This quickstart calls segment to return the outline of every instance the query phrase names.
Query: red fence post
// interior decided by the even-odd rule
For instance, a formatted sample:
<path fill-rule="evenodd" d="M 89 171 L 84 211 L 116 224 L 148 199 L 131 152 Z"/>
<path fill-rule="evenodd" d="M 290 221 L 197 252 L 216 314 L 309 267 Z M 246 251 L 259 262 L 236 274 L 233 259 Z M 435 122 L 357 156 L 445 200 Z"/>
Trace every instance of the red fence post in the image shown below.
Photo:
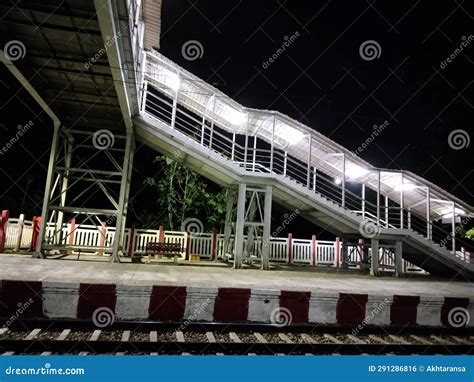
<path fill-rule="evenodd" d="M 30 249 L 30 251 L 35 251 L 37 247 L 38 243 L 37 242 L 38 240 L 41 223 L 41 216 L 34 216 L 33 219 L 32 235 L 32 239 Z"/>
<path fill-rule="evenodd" d="M 336 268 L 339 268 L 340 264 L 340 238 L 338 237 L 336 237 L 336 243 L 335 241 L 336 249 Z"/>
<path fill-rule="evenodd" d="M 69 223 L 69 236 L 67 240 L 67 245 L 71 246 L 72 247 L 75 243 L 74 239 L 76 236 L 76 218 L 72 218 L 70 222 Z M 68 255 L 72 255 L 72 253 L 73 251 L 71 247 L 67 252 Z"/>
<path fill-rule="evenodd" d="M 158 237 L 158 241 L 160 242 L 164 242 L 164 232 L 163 225 L 160 225 L 159 228 Z"/>
<path fill-rule="evenodd" d="M 291 265 L 293 260 L 292 257 L 292 235 L 290 232 L 288 235 L 288 243 L 287 241 L 288 249 L 288 264 Z"/>
<path fill-rule="evenodd" d="M 99 250 L 99 254 L 102 255 L 104 255 L 104 251 L 103 249 L 105 246 L 106 237 L 106 233 L 107 229 L 106 222 L 102 222 L 101 225 L 100 237 L 99 246 L 101 249 Z M 114 233 L 117 234 L 117 233 L 118 232 Z"/>
<path fill-rule="evenodd" d="M 317 248 L 316 235 L 312 235 L 312 265 L 315 266 L 317 265 Z"/>
<path fill-rule="evenodd" d="M 74 246 L 75 242 L 75 228 L 76 222 L 75 218 L 72 218 L 70 222 L 70 230 L 68 240 L 68 245 L 70 246 Z M 71 248 L 67 250 L 68 255 L 72 255 L 73 253 L 73 249 Z"/>
<path fill-rule="evenodd" d="M 0 253 L 3 253 L 5 248 L 6 238 L 6 233 L 7 225 L 9 217 L 9 211 L 4 209 L 1 213 L 0 220 Z"/>
<path fill-rule="evenodd" d="M 212 238 L 211 255 L 211 259 L 214 261 L 218 260 L 217 259 L 217 255 L 216 251 L 217 247 L 217 232 L 216 228 L 213 228 L 212 231 Z"/>

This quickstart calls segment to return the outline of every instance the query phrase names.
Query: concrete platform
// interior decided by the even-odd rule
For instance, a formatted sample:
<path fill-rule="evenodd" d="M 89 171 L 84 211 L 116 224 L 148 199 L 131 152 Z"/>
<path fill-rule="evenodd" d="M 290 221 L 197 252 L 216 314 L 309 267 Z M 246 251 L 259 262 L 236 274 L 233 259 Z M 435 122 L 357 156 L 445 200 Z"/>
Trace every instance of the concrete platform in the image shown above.
<path fill-rule="evenodd" d="M 351 273 L 328 273 L 300 268 L 289 270 L 262 271 L 253 269 L 235 270 L 226 267 L 140 264 L 112 264 L 99 262 L 32 259 L 23 255 L 2 255 L 0 261 L 0 317 L 8 317 L 16 313 L 18 306 L 32 299 L 34 308 L 24 310 L 23 317 L 69 318 L 94 319 L 101 309 L 112 315 L 114 319 L 151 319 L 161 321 L 181 321 L 186 320 L 232 322 L 244 322 L 248 321 L 277 323 L 287 320 L 293 323 L 311 322 L 326 324 L 401 325 L 450 325 L 450 315 L 456 308 L 465 314 L 468 326 L 474 322 L 474 288 L 473 284 L 429 278 L 425 276 L 407 279 L 396 279 L 392 277 L 375 278 Z"/>

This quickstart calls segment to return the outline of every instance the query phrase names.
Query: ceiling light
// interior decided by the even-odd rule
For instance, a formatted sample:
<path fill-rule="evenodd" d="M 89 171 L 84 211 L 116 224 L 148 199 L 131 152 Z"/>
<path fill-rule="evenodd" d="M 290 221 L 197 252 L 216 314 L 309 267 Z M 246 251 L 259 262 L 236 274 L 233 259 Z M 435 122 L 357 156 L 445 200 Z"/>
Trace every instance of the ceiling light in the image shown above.
<path fill-rule="evenodd" d="M 281 138 L 285 140 L 291 145 L 293 145 L 299 142 L 304 138 L 305 134 L 302 132 L 296 129 L 286 125 L 284 130 L 283 128 L 280 134 L 276 134 Z"/>
<path fill-rule="evenodd" d="M 215 111 L 218 115 L 233 125 L 240 125 L 247 121 L 247 114 L 236 109 L 230 106 L 220 103 L 216 102 Z"/>
<path fill-rule="evenodd" d="M 398 184 L 394 187 L 396 191 L 409 191 L 414 189 L 418 187 L 416 184 L 412 183 L 404 183 L 402 184 Z"/>
<path fill-rule="evenodd" d="M 161 76 L 162 75 L 164 79 L 163 83 L 174 91 L 178 91 L 180 87 L 181 82 L 179 77 L 178 74 L 171 71 L 167 69 L 163 68 Z"/>
<path fill-rule="evenodd" d="M 452 207 L 448 207 L 441 211 L 440 214 L 441 214 L 443 218 L 449 218 L 453 216 L 453 208 Z M 465 213 L 466 212 L 460 209 L 456 208 L 454 210 L 455 211 L 455 215 L 464 215 Z"/>
<path fill-rule="evenodd" d="M 336 178 L 334 181 L 334 183 L 339 185 L 340 183 L 341 185 L 342 181 L 340 178 Z"/>
<path fill-rule="evenodd" d="M 368 174 L 369 170 L 362 167 L 358 165 L 352 163 L 348 163 L 347 165 L 346 163 L 346 170 L 345 172 L 348 177 L 353 179 L 362 177 Z"/>

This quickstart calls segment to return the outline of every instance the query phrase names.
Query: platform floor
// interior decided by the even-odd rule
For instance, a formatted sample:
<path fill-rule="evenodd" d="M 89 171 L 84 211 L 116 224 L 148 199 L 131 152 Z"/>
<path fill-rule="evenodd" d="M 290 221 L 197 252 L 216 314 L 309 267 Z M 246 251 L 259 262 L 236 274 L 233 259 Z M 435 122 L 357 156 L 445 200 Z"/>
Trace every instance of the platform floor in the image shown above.
<path fill-rule="evenodd" d="M 263 271 L 255 269 L 235 270 L 229 267 L 217 266 L 191 266 L 164 264 L 137 264 L 127 263 L 115 264 L 102 262 L 34 259 L 23 255 L 0 254 L 0 280 L 56 281 L 69 282 L 130 284 L 135 285 L 176 285 L 185 286 L 251 288 L 318 291 L 346 293 L 366 293 L 375 295 L 398 294 L 402 295 L 474 297 L 474 283 L 437 279 L 426 276 L 421 276 L 399 279 L 389 276 L 377 278 L 345 272 L 316 271 L 309 268 L 295 267 L 290 270 L 281 270 Z"/>

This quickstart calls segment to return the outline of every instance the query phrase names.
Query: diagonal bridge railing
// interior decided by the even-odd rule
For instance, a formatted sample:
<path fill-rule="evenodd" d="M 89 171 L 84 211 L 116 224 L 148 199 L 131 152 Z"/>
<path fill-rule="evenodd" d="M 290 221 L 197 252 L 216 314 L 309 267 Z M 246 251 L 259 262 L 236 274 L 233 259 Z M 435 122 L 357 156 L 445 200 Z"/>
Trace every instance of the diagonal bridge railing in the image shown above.
<path fill-rule="evenodd" d="M 143 60 L 141 90 L 141 112 L 161 121 L 190 140 L 236 164 L 248 174 L 267 174 L 282 175 L 289 184 L 307 189 L 360 218 L 373 229 L 388 228 L 396 230 L 412 230 L 438 247 L 443 247 L 454 257 L 460 257 L 471 244 L 458 238 L 455 233 L 473 216 L 472 207 L 439 187 L 411 172 L 376 168 L 352 152 L 312 129 L 278 112 L 245 108 L 226 95 L 156 52 L 145 52 Z M 375 128 L 379 133 L 390 125 L 386 121 Z"/>

